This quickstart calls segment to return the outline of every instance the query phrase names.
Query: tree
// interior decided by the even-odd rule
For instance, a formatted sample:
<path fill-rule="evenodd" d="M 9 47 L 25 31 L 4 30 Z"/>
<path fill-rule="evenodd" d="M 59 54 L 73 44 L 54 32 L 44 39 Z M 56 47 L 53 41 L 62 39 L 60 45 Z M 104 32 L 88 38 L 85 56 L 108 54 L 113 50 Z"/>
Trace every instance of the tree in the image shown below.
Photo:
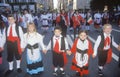
<path fill-rule="evenodd" d="M 91 9 L 94 10 L 99 10 L 103 11 L 104 10 L 104 6 L 107 5 L 108 6 L 108 10 L 113 10 L 113 8 L 118 6 L 119 4 L 120 6 L 120 0 L 91 0 L 90 5 Z"/>

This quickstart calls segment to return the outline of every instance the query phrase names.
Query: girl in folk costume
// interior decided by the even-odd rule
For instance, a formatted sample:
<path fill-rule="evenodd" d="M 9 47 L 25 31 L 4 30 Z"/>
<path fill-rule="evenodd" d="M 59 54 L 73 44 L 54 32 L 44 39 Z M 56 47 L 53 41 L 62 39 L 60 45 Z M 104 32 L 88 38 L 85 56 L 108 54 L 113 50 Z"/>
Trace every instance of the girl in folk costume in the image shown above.
<path fill-rule="evenodd" d="M 6 40 L 5 37 L 6 37 L 5 34 L 5 25 L 3 20 L 0 14 L 0 64 L 2 64 L 2 53 L 4 49 L 4 45 Z"/>
<path fill-rule="evenodd" d="M 99 10 L 96 14 L 95 12 L 94 19 L 94 27 L 97 29 L 99 29 L 102 21 L 102 18 L 101 20 L 102 16 L 99 12 Z"/>
<path fill-rule="evenodd" d="M 61 31 L 62 33 L 61 28 L 62 27 L 56 26 L 54 30 L 54 35 L 51 40 L 49 44 L 47 49 L 52 49 L 53 57 L 53 62 L 54 70 L 53 74 L 56 75 L 58 75 L 58 68 L 60 68 L 60 74 L 64 75 L 65 74 L 64 67 L 67 62 L 66 53 L 64 52 L 68 52 L 68 44 L 66 38 L 61 35 Z"/>
<path fill-rule="evenodd" d="M 71 66 L 72 70 L 75 70 L 76 71 L 76 75 L 79 76 L 87 75 L 89 73 L 88 69 L 89 65 L 88 66 L 89 60 L 89 58 L 92 53 L 93 53 L 92 48 L 92 44 L 91 43 L 87 38 L 87 32 L 85 30 L 81 30 L 79 33 L 78 37 L 75 41 L 71 49 L 71 51 L 74 55 L 74 57 L 72 61 L 72 68 Z"/>
<path fill-rule="evenodd" d="M 45 48 L 43 44 L 43 38 L 40 34 L 36 32 L 35 24 L 30 22 L 29 24 L 28 22 L 27 29 L 27 33 L 24 34 L 24 37 L 25 41 L 24 39 L 25 46 L 27 50 L 26 59 L 27 57 L 27 73 L 31 75 L 34 75 L 39 74 L 44 71 L 43 63 L 42 60 L 42 56 L 40 51 L 43 50 L 44 53 L 46 53 Z"/>
<path fill-rule="evenodd" d="M 61 10 L 61 12 L 56 18 L 56 23 L 61 26 L 62 30 L 62 34 L 65 38 L 66 37 L 67 27 L 69 25 L 68 14 L 64 12 L 66 11 L 65 10 Z"/>
<path fill-rule="evenodd" d="M 84 22 L 84 20 L 79 14 L 77 10 L 76 10 L 72 17 L 73 24 L 74 32 L 74 40 L 76 37 L 76 32 L 78 28 L 78 32 L 79 32 L 79 28 L 81 24 L 81 22 Z"/>
<path fill-rule="evenodd" d="M 9 15 L 8 18 L 9 26 L 10 27 L 6 28 L 6 37 L 7 51 L 7 59 L 9 64 L 9 68 L 7 72 L 6 71 L 5 75 L 9 75 L 13 70 L 13 64 L 14 58 L 15 56 L 17 67 L 17 72 L 19 73 L 23 72 L 22 71 L 20 67 L 21 59 L 21 55 L 23 48 L 23 41 L 24 43 L 23 38 L 23 33 L 22 28 L 15 23 L 15 20 L 13 15 Z"/>
<path fill-rule="evenodd" d="M 113 27 L 109 24 L 105 24 L 103 27 L 103 33 L 100 35 L 98 37 L 95 43 L 94 50 L 93 58 L 94 57 L 97 55 L 98 52 L 98 64 L 99 72 L 98 70 L 99 75 L 103 75 L 103 71 L 102 73 L 103 67 L 104 67 L 106 63 L 110 63 L 112 58 L 112 45 L 119 50 L 120 50 L 120 46 L 117 45 L 114 41 L 114 39 L 111 34 L 112 28 Z"/>
<path fill-rule="evenodd" d="M 88 30 L 90 30 L 90 25 L 93 23 L 91 11 L 88 11 L 86 15 L 86 30 L 90 31 Z"/>

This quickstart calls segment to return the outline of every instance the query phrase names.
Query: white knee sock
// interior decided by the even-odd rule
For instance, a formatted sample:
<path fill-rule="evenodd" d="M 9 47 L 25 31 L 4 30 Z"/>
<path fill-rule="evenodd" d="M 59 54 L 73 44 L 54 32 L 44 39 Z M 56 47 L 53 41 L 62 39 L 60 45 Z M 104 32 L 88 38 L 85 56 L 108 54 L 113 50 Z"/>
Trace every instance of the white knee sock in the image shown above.
<path fill-rule="evenodd" d="M 20 68 L 20 60 L 18 60 L 16 61 L 17 65 L 17 68 Z"/>
<path fill-rule="evenodd" d="M 103 66 L 98 66 L 98 68 L 102 70 L 103 68 Z"/>
<path fill-rule="evenodd" d="M 58 69 L 56 66 L 54 69 L 55 73 Z"/>
<path fill-rule="evenodd" d="M 65 69 L 61 68 L 59 69 L 62 71 Z"/>
<path fill-rule="evenodd" d="M 11 62 L 9 62 L 9 70 L 13 70 L 13 61 Z"/>

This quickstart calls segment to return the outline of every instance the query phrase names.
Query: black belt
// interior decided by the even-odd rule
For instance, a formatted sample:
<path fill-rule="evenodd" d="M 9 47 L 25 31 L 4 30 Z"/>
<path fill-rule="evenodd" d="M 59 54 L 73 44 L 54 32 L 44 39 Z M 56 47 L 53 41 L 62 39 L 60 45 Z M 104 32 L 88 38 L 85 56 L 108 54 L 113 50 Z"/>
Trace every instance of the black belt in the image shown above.
<path fill-rule="evenodd" d="M 33 49 L 39 48 L 39 46 L 37 42 L 36 44 L 32 45 L 28 44 L 27 47 L 29 50 L 30 48 L 32 55 L 33 53 Z"/>
<path fill-rule="evenodd" d="M 81 54 L 82 55 L 81 57 L 82 61 L 83 59 L 84 54 L 86 54 L 88 50 L 89 49 L 83 50 L 81 50 L 77 48 L 77 52 Z"/>

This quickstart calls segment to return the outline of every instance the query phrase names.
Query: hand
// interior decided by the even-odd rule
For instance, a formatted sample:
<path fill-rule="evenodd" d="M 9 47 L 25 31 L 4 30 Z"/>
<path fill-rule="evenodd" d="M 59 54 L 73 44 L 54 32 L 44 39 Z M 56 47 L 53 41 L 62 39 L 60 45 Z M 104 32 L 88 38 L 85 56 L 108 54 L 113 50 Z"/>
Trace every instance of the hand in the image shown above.
<path fill-rule="evenodd" d="M 117 49 L 120 51 L 120 44 Z"/>
<path fill-rule="evenodd" d="M 68 55 L 71 55 L 73 53 L 70 51 L 66 51 Z"/>
<path fill-rule="evenodd" d="M 47 52 L 47 50 L 43 50 L 43 53 L 46 54 Z"/>
<path fill-rule="evenodd" d="M 65 52 L 65 50 L 61 50 L 60 52 Z"/>
<path fill-rule="evenodd" d="M 92 57 L 95 58 L 96 57 L 93 53 Z"/>
<path fill-rule="evenodd" d="M 24 48 L 21 48 L 21 51 L 24 52 Z"/>
<path fill-rule="evenodd" d="M 4 50 L 4 48 L 0 47 L 0 52 Z"/>

